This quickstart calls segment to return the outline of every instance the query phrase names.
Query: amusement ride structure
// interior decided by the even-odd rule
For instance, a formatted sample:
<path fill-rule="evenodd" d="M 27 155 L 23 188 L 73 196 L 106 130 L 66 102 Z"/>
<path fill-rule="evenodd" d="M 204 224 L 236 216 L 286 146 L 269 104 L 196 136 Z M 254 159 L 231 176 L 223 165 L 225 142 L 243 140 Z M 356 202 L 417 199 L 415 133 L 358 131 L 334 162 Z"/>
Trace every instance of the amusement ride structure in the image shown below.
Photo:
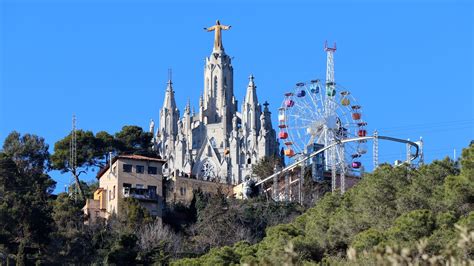
<path fill-rule="evenodd" d="M 417 158 L 419 164 L 423 164 L 423 143 L 421 139 L 417 142 L 391 137 L 378 135 L 376 130 L 369 136 L 367 129 L 367 123 L 363 115 L 361 106 L 350 91 L 335 83 L 334 58 L 336 46 L 328 47 L 327 41 L 324 48 L 327 54 L 326 80 L 316 79 L 305 82 L 298 82 L 294 88 L 284 94 L 284 98 L 278 113 L 279 129 L 278 137 L 285 146 L 283 153 L 289 160 L 289 165 L 282 169 L 276 169 L 274 174 L 257 182 L 258 187 L 272 181 L 274 185 L 264 187 L 264 191 L 271 191 L 275 200 L 294 200 L 302 201 L 301 189 L 303 185 L 305 167 L 310 167 L 313 181 L 318 182 L 323 180 L 326 173 L 331 175 L 331 189 L 334 193 L 338 188 L 342 194 L 346 191 L 346 178 L 360 178 L 364 170 L 361 160 L 362 156 L 367 156 L 367 142 L 371 140 L 373 148 L 372 152 L 374 168 L 378 167 L 378 140 L 386 140 L 406 144 L 406 162 L 411 166 Z M 288 174 L 296 168 L 300 168 L 300 176 L 292 180 Z M 296 196 L 291 194 L 295 185 L 297 185 Z M 284 182 L 279 181 L 283 177 Z"/>

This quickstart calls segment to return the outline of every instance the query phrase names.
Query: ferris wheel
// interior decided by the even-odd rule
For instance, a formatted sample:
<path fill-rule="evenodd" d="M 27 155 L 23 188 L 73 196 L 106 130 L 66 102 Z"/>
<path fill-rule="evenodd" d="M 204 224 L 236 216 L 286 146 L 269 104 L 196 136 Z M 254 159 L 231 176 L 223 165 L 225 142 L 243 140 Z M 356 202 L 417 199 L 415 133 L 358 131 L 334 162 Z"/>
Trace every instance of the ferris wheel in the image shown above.
<path fill-rule="evenodd" d="M 333 54 L 335 48 L 326 48 L 328 55 L 327 77 L 325 82 L 319 79 L 297 83 L 294 88 L 284 94 L 284 99 L 280 108 L 278 116 L 280 132 L 278 136 L 285 146 L 284 155 L 295 161 L 323 147 L 332 145 L 348 138 L 365 137 L 367 133 L 366 127 L 367 123 L 363 120 L 362 111 L 362 106 L 358 104 L 350 91 L 334 83 L 334 73 Z M 345 174 L 353 175 L 361 169 L 362 165 L 360 158 L 367 153 L 366 140 L 361 141 L 335 145 L 324 152 L 323 168 L 325 172 L 330 171 L 332 176 L 332 189 L 336 190 L 336 175 L 339 175 L 341 191 L 345 190 Z"/>

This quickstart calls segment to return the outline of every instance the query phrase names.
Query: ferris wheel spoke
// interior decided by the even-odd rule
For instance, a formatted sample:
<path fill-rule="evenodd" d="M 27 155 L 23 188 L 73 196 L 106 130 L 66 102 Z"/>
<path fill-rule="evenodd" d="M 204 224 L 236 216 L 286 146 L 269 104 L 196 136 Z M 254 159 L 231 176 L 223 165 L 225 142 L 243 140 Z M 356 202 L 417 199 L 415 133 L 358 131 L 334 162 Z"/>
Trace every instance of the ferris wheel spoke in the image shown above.
<path fill-rule="evenodd" d="M 320 106 L 318 106 L 318 102 L 314 101 L 313 98 L 312 99 L 310 95 L 309 97 L 305 97 L 305 98 L 301 100 L 301 103 L 304 103 L 306 110 L 311 111 L 318 110 L 322 107 Z"/>
<path fill-rule="evenodd" d="M 289 117 L 293 117 L 294 118 L 302 121 L 306 121 L 311 123 L 315 121 L 307 118 L 302 117 L 299 115 L 291 115 L 290 113 Z"/>
<path fill-rule="evenodd" d="M 352 106 L 357 105 L 357 102 L 350 92 L 346 93 L 340 93 L 347 90 L 340 86 L 332 85 L 328 86 L 325 82 L 319 91 L 310 91 L 312 87 L 308 85 L 298 86 L 293 90 L 293 95 L 289 97 L 287 96 L 282 104 L 285 114 L 285 119 L 284 121 L 288 135 L 288 139 L 285 143 L 288 149 L 293 149 L 290 154 L 306 153 L 310 152 L 308 145 L 315 143 L 327 146 L 339 141 L 349 138 L 357 137 L 361 128 L 360 124 L 362 120 L 354 120 Z M 353 160 L 359 157 L 361 144 L 356 142 L 349 142 L 342 144 L 338 144 L 324 152 L 326 170 L 342 171 L 345 173 L 350 173 Z M 289 108 L 286 104 L 288 99 L 292 101 L 292 106 Z M 335 89 L 337 93 L 333 94 L 327 90 Z M 361 112 L 360 108 L 357 112 Z"/>
<path fill-rule="evenodd" d="M 318 110 L 319 108 L 317 104 L 319 102 L 314 99 L 316 98 L 313 98 L 313 92 L 312 94 L 310 90 L 309 93 L 307 93 L 309 96 L 311 100 L 310 102 L 313 103 L 314 109 L 314 110 Z M 307 88 L 306 89 L 307 91 Z"/>
<path fill-rule="evenodd" d="M 300 102 L 302 103 L 295 104 L 295 106 L 305 111 L 303 112 L 308 115 L 308 113 L 312 117 L 314 116 L 314 112 L 311 112 L 309 111 L 313 109 L 309 106 L 310 105 L 304 102 Z"/>

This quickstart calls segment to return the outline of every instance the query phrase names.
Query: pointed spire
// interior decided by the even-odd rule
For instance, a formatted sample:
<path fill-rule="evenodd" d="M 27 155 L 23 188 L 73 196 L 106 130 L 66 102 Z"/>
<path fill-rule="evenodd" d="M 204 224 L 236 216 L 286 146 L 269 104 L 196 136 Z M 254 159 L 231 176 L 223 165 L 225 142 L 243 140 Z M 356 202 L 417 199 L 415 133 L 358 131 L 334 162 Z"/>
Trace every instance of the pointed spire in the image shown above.
<path fill-rule="evenodd" d="M 245 99 L 245 103 L 250 104 L 257 104 L 258 102 L 257 96 L 256 93 L 256 89 L 257 87 L 254 82 L 254 76 L 251 74 L 249 77 L 249 82 Z"/>
<path fill-rule="evenodd" d="M 167 91 L 170 90 L 172 91 L 172 70 L 170 67 L 168 70 L 168 78 L 167 87 Z"/>
<path fill-rule="evenodd" d="M 253 83 L 254 82 L 254 78 L 253 74 L 250 74 L 249 79 L 249 81 Z"/>
<path fill-rule="evenodd" d="M 168 70 L 168 84 L 172 84 L 172 70 L 170 67 Z"/>
<path fill-rule="evenodd" d="M 190 106 L 190 101 L 189 96 L 185 107 L 185 112 L 186 114 L 190 114 L 191 104 Z"/>
<path fill-rule="evenodd" d="M 172 74 L 171 69 L 168 69 L 168 79 L 163 106 L 163 108 L 167 108 L 171 111 L 175 111 L 177 109 L 175 100 L 172 80 Z"/>

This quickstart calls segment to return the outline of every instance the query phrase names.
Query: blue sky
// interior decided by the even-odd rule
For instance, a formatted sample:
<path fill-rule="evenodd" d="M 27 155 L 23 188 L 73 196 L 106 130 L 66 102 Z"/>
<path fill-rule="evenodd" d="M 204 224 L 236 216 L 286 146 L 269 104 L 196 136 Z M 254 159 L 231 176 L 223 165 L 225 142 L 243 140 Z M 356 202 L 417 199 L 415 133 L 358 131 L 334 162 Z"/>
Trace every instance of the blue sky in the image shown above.
<path fill-rule="evenodd" d="M 363 107 L 370 131 L 377 129 L 384 135 L 415 139 L 424 136 L 426 161 L 453 155 L 453 148 L 459 152 L 474 138 L 473 49 L 473 4 L 469 1 L 363 1 L 261 2 L 207 1 L 196 3 L 188 1 L 78 1 L 0 0 L 0 144 L 11 130 L 36 134 L 45 138 L 51 147 L 70 131 L 72 113 L 76 114 L 79 128 L 96 132 L 102 130 L 114 133 L 124 125 L 137 125 L 147 128 L 150 118 L 157 120 L 163 100 L 168 67 L 172 69 L 178 107 L 182 109 L 188 97 L 196 108 L 203 88 L 203 73 L 204 59 L 212 50 L 213 34 L 204 31 L 203 27 L 212 26 L 217 18 L 233 28 L 223 33 L 223 42 L 227 53 L 234 57 L 234 88 L 237 99 L 242 102 L 249 75 L 254 74 L 260 101 L 269 100 L 275 125 L 276 111 L 282 101 L 284 92 L 293 87 L 296 82 L 325 77 L 324 41 L 337 42 L 335 58 L 336 81 L 349 89 Z M 381 143 L 380 161 L 393 161 L 404 156 L 404 146 Z M 70 180 L 69 176 L 52 172 L 60 190 Z M 90 173 L 85 179 L 91 179 L 96 173 Z M 370 158 L 366 158 L 366 164 L 370 165 Z"/>

